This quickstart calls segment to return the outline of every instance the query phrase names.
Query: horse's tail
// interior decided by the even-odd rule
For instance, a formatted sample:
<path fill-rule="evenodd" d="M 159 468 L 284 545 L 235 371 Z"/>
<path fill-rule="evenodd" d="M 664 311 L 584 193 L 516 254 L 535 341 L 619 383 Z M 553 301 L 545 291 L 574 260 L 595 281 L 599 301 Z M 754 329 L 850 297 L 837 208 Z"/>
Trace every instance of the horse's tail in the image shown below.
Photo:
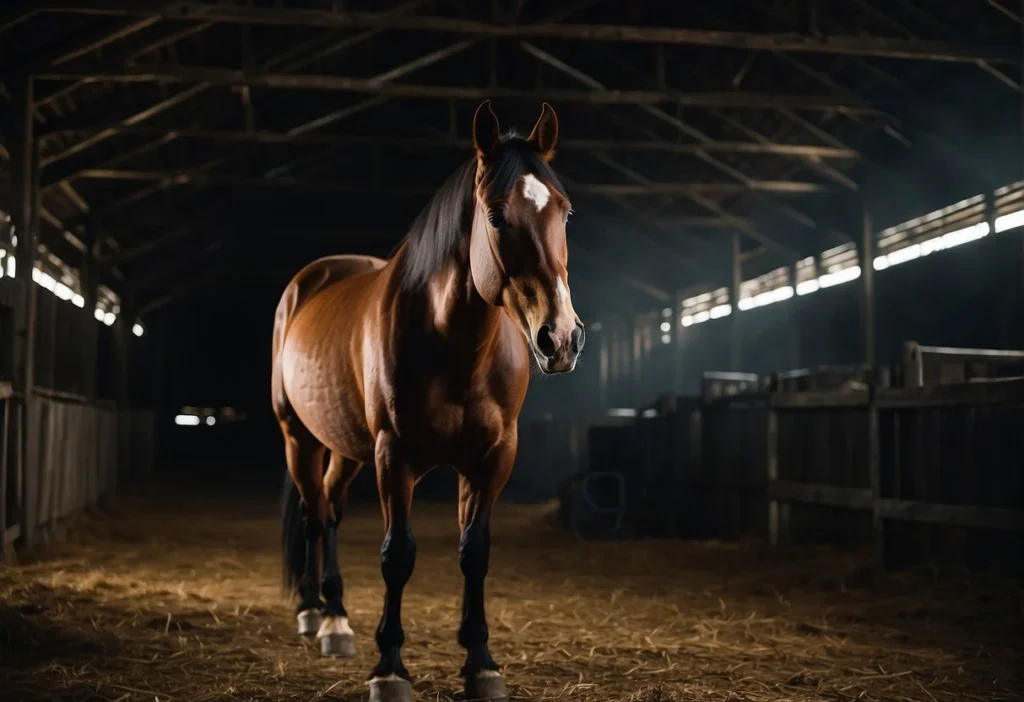
<path fill-rule="evenodd" d="M 282 498 L 282 566 L 283 584 L 288 595 L 297 593 L 299 581 L 303 575 L 305 564 L 305 537 L 303 529 L 303 509 L 299 490 L 286 469 Z"/>

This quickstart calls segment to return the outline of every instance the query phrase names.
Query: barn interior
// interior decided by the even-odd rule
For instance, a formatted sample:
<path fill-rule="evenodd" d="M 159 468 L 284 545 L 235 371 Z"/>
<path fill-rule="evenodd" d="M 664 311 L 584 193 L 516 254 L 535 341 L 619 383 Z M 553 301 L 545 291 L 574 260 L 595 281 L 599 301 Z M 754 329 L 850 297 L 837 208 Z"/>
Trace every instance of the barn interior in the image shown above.
<path fill-rule="evenodd" d="M 321 657 L 317 644 L 295 636 L 292 607 L 279 590 L 279 497 L 286 475 L 282 436 L 270 405 L 271 338 L 277 301 L 296 272 L 318 257 L 349 252 L 390 258 L 433 193 L 472 154 L 471 123 L 477 106 L 490 99 L 503 127 L 528 133 L 546 102 L 558 112 L 557 172 L 574 204 L 567 230 L 572 301 L 587 330 L 587 346 L 571 375 L 533 377 L 519 421 L 519 456 L 494 521 L 488 604 L 492 649 L 516 700 L 913 700 L 1024 699 L 1022 411 L 1024 404 L 1024 5 L 1018 0 L 721 0 L 715 3 L 500 0 L 9 1 L 0 10 L 0 699 L 25 700 L 365 699 L 382 593 L 379 547 L 383 535 L 373 466 L 355 478 L 339 540 L 346 598 L 360 653 L 352 662 Z M 419 699 L 463 699 L 457 640 L 460 588 L 455 472 L 439 467 L 418 484 L 414 523 L 421 549 L 406 600 L 407 661 Z"/>

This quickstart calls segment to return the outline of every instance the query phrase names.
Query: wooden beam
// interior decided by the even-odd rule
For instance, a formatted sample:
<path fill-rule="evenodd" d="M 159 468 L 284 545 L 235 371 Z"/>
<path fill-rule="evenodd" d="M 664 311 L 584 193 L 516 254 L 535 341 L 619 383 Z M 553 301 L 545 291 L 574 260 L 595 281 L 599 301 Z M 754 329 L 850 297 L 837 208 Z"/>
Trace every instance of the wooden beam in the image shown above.
<path fill-rule="evenodd" d="M 188 281 L 182 281 L 173 290 L 146 303 L 139 308 L 138 316 L 144 318 L 164 307 L 201 289 L 216 283 L 222 275 L 216 271 L 212 271 L 197 278 L 193 277 Z"/>
<path fill-rule="evenodd" d="M 735 216 L 695 216 L 681 215 L 658 218 L 656 221 L 660 227 L 705 228 L 725 228 L 742 226 L 750 223 L 747 218 Z"/>
<path fill-rule="evenodd" d="M 16 2 L 9 5 L 14 5 L 5 10 L 4 14 L 0 15 L 0 33 L 5 32 L 41 13 L 44 9 L 32 5 L 37 5 L 37 3 L 31 2 Z"/>
<path fill-rule="evenodd" d="M 145 29 L 157 23 L 161 18 L 151 16 L 125 22 L 113 29 L 106 27 L 85 38 L 79 37 L 72 38 L 67 44 L 30 59 L 26 65 L 15 69 L 16 72 L 24 72 L 32 74 L 39 70 L 43 70 L 56 67 L 75 60 Z"/>
<path fill-rule="evenodd" d="M 414 149 L 470 148 L 471 144 L 469 137 L 409 137 L 303 132 L 299 133 L 262 130 L 240 131 L 197 128 L 177 128 L 142 125 L 122 126 L 118 123 L 76 126 L 50 131 L 43 130 L 39 138 L 44 141 L 58 135 L 94 133 L 114 129 L 123 134 L 158 136 L 168 136 L 216 141 L 267 144 L 329 145 L 343 146 L 366 145 Z M 649 140 L 615 140 L 561 139 L 558 150 L 586 150 L 670 153 L 684 155 L 696 155 L 702 152 L 713 152 L 775 155 L 803 159 L 820 159 L 827 158 L 849 160 L 860 158 L 856 150 L 846 147 L 776 143 L 765 141 L 716 141 L 705 143 L 680 143 Z"/>
<path fill-rule="evenodd" d="M 1022 23 L 1022 17 L 1019 12 L 1010 8 L 1001 0 L 987 0 L 989 5 L 996 10 L 1012 20 L 1020 24 Z"/>
<path fill-rule="evenodd" d="M 591 76 L 528 42 L 519 42 L 520 48 L 547 64 L 593 90 L 602 90 L 606 87 Z M 675 116 L 655 106 L 643 104 L 640 109 L 655 118 L 671 126 L 701 144 L 711 143 L 715 140 L 707 134 Z M 740 182 L 748 180 L 746 175 L 708 152 L 699 152 L 698 156 L 709 165 Z M 620 164 L 605 152 L 595 152 L 594 156 L 610 167 L 622 173 L 635 183 L 644 184 L 650 182 L 644 176 Z M 730 216 L 729 212 L 717 202 L 694 192 L 682 194 L 693 202 L 707 210 L 721 216 Z M 736 225 L 742 231 L 766 246 L 781 250 L 787 249 L 757 229 L 750 223 Z M 784 212 L 788 206 L 783 203 L 771 203 Z M 661 141 L 667 142 L 670 140 L 651 135 Z"/>
<path fill-rule="evenodd" d="M 119 15 L 159 16 L 168 19 L 286 26 L 396 29 L 464 34 L 480 37 L 557 38 L 604 42 L 672 44 L 729 48 L 741 50 L 776 50 L 950 62 L 974 63 L 981 60 L 1003 63 L 1019 63 L 1019 52 L 1012 47 L 965 47 L 939 42 L 907 39 L 902 37 L 834 36 L 811 36 L 793 33 L 764 33 L 629 25 L 555 24 L 545 23 L 501 24 L 444 16 L 411 16 L 374 12 L 288 9 L 280 8 L 216 5 L 194 2 L 171 2 L 155 7 L 144 0 L 66 0 L 50 7 L 58 11 Z"/>
<path fill-rule="evenodd" d="M 202 84 L 189 87 L 124 119 L 121 124 L 127 126 L 139 124 L 190 100 L 214 86 L 210 84 Z M 41 165 L 46 166 L 88 149 L 118 134 L 117 130 L 109 129 L 94 134 L 42 160 Z M 320 57 L 319 54 L 296 58 L 295 53 L 296 49 L 292 48 L 267 60 L 261 67 L 266 70 L 290 71 L 299 69 Z M 328 49 L 338 49 L 357 45 L 373 38 L 384 30 L 369 30 L 331 43 Z M 425 0 L 411 0 L 394 8 L 393 12 L 411 11 L 425 4 Z M 301 45 L 305 49 L 312 47 L 323 48 L 324 40 L 318 37 Z"/>
<path fill-rule="evenodd" d="M 167 34 L 159 39 L 151 40 L 129 52 L 124 58 L 126 62 L 130 63 L 155 50 L 175 43 L 185 38 L 202 32 L 215 25 L 211 23 L 204 23 L 195 25 Z M 61 86 L 48 93 L 36 97 L 36 109 L 52 104 L 76 91 L 88 83 L 84 81 L 76 81 L 76 82 Z"/>
<path fill-rule="evenodd" d="M 879 110 L 848 98 L 825 95 L 786 95 L 750 92 L 669 92 L 653 90 L 570 90 L 550 88 L 531 90 L 513 88 L 408 84 L 398 84 L 372 79 L 332 75 L 301 75 L 175 65 L 157 66 L 123 66 L 106 62 L 59 69 L 43 69 L 33 75 L 39 80 L 77 80 L 126 83 L 147 82 L 179 82 L 229 86 L 247 86 L 277 89 L 364 93 L 395 99 L 457 99 L 470 100 L 499 99 L 597 104 L 670 105 L 697 107 L 803 110 L 883 115 Z"/>
<path fill-rule="evenodd" d="M 115 266 L 123 265 L 131 262 L 144 255 L 175 241 L 183 239 L 196 234 L 197 230 L 191 227 L 183 227 L 159 235 L 129 248 L 125 248 L 108 257 L 105 263 Z"/>
<path fill-rule="evenodd" d="M 691 193 L 737 193 L 749 191 L 798 194 L 825 192 L 828 187 L 818 183 L 794 181 L 752 180 L 741 182 L 656 182 L 628 184 L 580 184 L 576 187 L 581 191 L 604 195 L 634 196 L 643 195 L 683 195 Z"/>
<path fill-rule="evenodd" d="M 247 187 L 293 188 L 317 192 L 362 193 L 378 193 L 412 195 L 432 194 L 437 188 L 431 185 L 382 183 L 340 183 L 316 180 L 303 180 L 287 177 L 258 177 L 209 174 L 193 171 L 171 172 L 102 168 L 80 170 L 75 177 L 83 179 L 112 180 L 157 181 L 163 183 Z M 641 184 L 609 184 L 575 183 L 575 189 L 593 194 L 620 196 L 653 195 L 672 195 L 696 192 L 741 192 L 749 190 L 796 194 L 822 192 L 826 187 L 817 183 L 793 181 L 750 180 L 746 182 L 652 182 Z"/>

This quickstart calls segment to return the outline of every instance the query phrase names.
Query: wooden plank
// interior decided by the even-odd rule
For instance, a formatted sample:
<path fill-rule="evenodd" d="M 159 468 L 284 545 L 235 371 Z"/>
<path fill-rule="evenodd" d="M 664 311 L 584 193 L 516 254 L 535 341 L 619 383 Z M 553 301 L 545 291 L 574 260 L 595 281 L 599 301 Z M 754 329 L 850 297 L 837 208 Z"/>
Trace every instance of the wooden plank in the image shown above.
<path fill-rule="evenodd" d="M 878 505 L 879 514 L 886 519 L 977 528 L 1015 531 L 1024 529 L 1024 510 L 1005 508 L 924 503 L 915 501 L 904 501 L 892 499 L 881 499 Z"/>
<path fill-rule="evenodd" d="M 867 511 L 871 509 L 874 501 L 871 489 L 823 485 L 819 485 L 781 480 L 769 481 L 767 491 L 770 498 L 782 501 L 821 505 Z"/>
<path fill-rule="evenodd" d="M 10 416 L 13 409 L 13 403 L 8 395 L 3 404 L 3 420 L 0 429 L 0 532 L 5 532 L 7 524 L 7 500 L 9 456 L 10 452 L 8 443 L 9 439 Z M 0 562 L 4 562 L 6 550 L 3 548 L 4 544 L 0 544 Z"/>
<path fill-rule="evenodd" d="M 80 394 L 61 391 L 37 386 L 34 390 L 34 395 L 43 398 L 65 402 L 69 402 L 79 404 L 84 404 L 88 402 L 88 398 Z"/>
<path fill-rule="evenodd" d="M 770 407 L 766 409 L 766 485 L 770 487 L 779 481 L 778 450 L 778 417 L 774 408 Z M 779 504 L 778 500 L 772 498 L 769 491 L 768 514 L 768 532 L 770 545 L 777 546 L 780 540 L 780 523 Z"/>
<path fill-rule="evenodd" d="M 882 482 L 880 444 L 879 412 L 876 395 L 879 388 L 875 387 L 867 408 L 867 448 L 868 470 L 872 500 L 872 538 L 876 561 L 880 568 L 885 568 L 888 561 L 886 549 L 886 540 L 885 525 L 878 506 L 882 498 Z"/>
<path fill-rule="evenodd" d="M 982 406 L 1024 403 L 1024 378 L 1012 378 L 1008 379 L 980 379 L 964 384 L 944 385 L 904 388 L 878 388 L 878 405 L 880 409 L 895 409 L 937 407 L 957 405 Z"/>
<path fill-rule="evenodd" d="M 866 407 L 869 400 L 869 393 L 867 389 L 836 389 L 834 390 L 810 390 L 797 392 L 777 393 L 770 395 L 770 401 L 772 406 L 778 409 L 816 409 Z"/>
<path fill-rule="evenodd" d="M 923 356 L 928 356 L 932 355 L 950 357 L 957 360 L 966 362 L 971 361 L 981 361 L 991 363 L 1003 362 L 1008 363 L 1016 363 L 1024 361 L 1024 350 L 982 349 L 924 346 L 917 346 Z"/>

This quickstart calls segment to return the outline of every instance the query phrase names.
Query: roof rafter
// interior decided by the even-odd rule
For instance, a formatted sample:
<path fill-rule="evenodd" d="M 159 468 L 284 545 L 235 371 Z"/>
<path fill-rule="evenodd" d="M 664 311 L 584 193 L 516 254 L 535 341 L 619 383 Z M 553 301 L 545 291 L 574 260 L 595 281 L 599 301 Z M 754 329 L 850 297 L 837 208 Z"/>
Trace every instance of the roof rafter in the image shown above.
<path fill-rule="evenodd" d="M 74 80 L 124 82 L 187 82 L 215 85 L 373 94 L 391 98 L 422 99 L 463 99 L 468 100 L 503 99 L 541 100 L 595 104 L 630 104 L 639 105 L 670 104 L 695 107 L 715 107 L 760 109 L 773 107 L 817 111 L 835 111 L 884 116 L 880 110 L 846 98 L 827 95 L 786 95 L 750 92 L 693 92 L 646 90 L 592 90 L 584 91 L 545 88 L 528 90 L 514 88 L 436 85 L 400 84 L 373 79 L 333 75 L 301 75 L 175 65 L 153 66 L 120 66 L 108 62 L 62 69 L 42 69 L 34 75 L 40 80 Z"/>
<path fill-rule="evenodd" d="M 569 65 L 551 54 L 528 42 L 523 41 L 518 44 L 526 52 L 594 90 L 604 89 L 603 84 L 584 72 Z M 644 105 L 640 108 L 648 114 L 673 127 L 702 144 L 714 141 L 711 137 L 680 119 L 652 105 Z M 748 177 L 710 154 L 698 151 L 697 155 L 704 161 L 718 170 L 742 182 L 749 181 Z M 697 191 L 680 193 L 702 207 L 720 216 L 731 216 L 728 210 L 718 203 L 703 196 Z M 761 243 L 778 250 L 783 250 L 787 248 L 748 223 L 737 224 L 737 229 Z M 595 153 L 601 161 L 622 173 L 635 183 L 644 184 L 651 182 L 643 176 L 619 164 L 606 153 Z M 792 213 L 793 209 L 787 205 L 779 208 L 785 213 Z M 813 220 L 806 218 L 813 227 Z"/>
<path fill-rule="evenodd" d="M 293 47 L 266 61 L 261 68 L 268 70 L 289 71 L 301 68 L 317 58 L 319 53 L 308 54 L 303 57 L 302 52 L 312 49 L 333 50 L 354 46 L 373 38 L 384 30 L 371 30 L 328 43 L 328 48 L 324 48 L 325 41 L 324 37 L 318 37 L 297 47 Z M 123 125 L 128 126 L 142 123 L 177 106 L 185 103 L 212 88 L 212 84 L 201 84 L 187 88 L 122 120 Z M 42 160 L 41 165 L 46 166 L 68 157 L 82 152 L 118 134 L 117 130 L 106 130 L 97 133 L 65 149 Z M 425 0 L 411 0 L 393 9 L 394 12 L 409 11 L 425 4 Z"/>
<path fill-rule="evenodd" d="M 79 171 L 75 178 L 106 180 L 137 180 L 199 185 L 228 185 L 236 187 L 296 188 L 314 192 L 363 193 L 382 193 L 400 195 L 420 195 L 433 193 L 437 187 L 432 185 L 405 185 L 385 183 L 340 183 L 318 180 L 303 180 L 286 177 L 253 177 L 210 174 L 197 171 L 181 171 L 175 172 L 96 168 Z M 819 183 L 795 181 L 749 180 L 745 182 L 698 182 L 648 183 L 643 186 L 620 184 L 575 183 L 574 188 L 581 192 L 603 195 L 632 196 L 714 192 L 741 192 L 747 190 L 794 194 L 822 192 L 827 188 Z"/>
<path fill-rule="evenodd" d="M 899 37 L 813 36 L 789 33 L 767 33 L 623 25 L 526 23 L 503 24 L 443 16 L 409 16 L 369 12 L 294 9 L 217 5 L 195 2 L 169 2 L 157 7 L 141 0 L 66 0 L 49 6 L 54 11 L 120 15 L 160 16 L 164 18 L 231 23 L 331 27 L 398 29 L 468 34 L 481 37 L 556 38 L 610 42 L 680 44 L 754 50 L 778 50 L 936 61 L 975 63 L 980 60 L 1002 63 L 1018 63 L 1021 57 L 1012 47 L 962 47 L 940 42 L 907 39 Z"/>
<path fill-rule="evenodd" d="M 159 136 L 172 135 L 176 138 L 190 138 L 229 142 L 249 142 L 259 144 L 292 144 L 349 146 L 358 145 L 385 146 L 410 149 L 464 149 L 471 146 L 470 138 L 454 137 L 407 137 L 372 135 L 319 133 L 302 131 L 277 132 L 270 130 L 225 130 L 198 128 L 155 127 L 142 125 L 122 126 L 118 122 L 77 127 L 69 127 L 54 131 L 42 130 L 40 138 L 43 142 L 57 134 L 78 133 L 94 133 L 116 128 L 123 134 Z M 688 155 L 696 155 L 702 151 L 732 153 L 762 154 L 811 159 L 835 159 L 852 160 L 860 157 L 854 149 L 829 145 L 795 144 L 771 142 L 762 138 L 755 141 L 717 141 L 694 144 L 648 140 L 560 139 L 559 151 L 572 150 L 632 151 Z"/>

